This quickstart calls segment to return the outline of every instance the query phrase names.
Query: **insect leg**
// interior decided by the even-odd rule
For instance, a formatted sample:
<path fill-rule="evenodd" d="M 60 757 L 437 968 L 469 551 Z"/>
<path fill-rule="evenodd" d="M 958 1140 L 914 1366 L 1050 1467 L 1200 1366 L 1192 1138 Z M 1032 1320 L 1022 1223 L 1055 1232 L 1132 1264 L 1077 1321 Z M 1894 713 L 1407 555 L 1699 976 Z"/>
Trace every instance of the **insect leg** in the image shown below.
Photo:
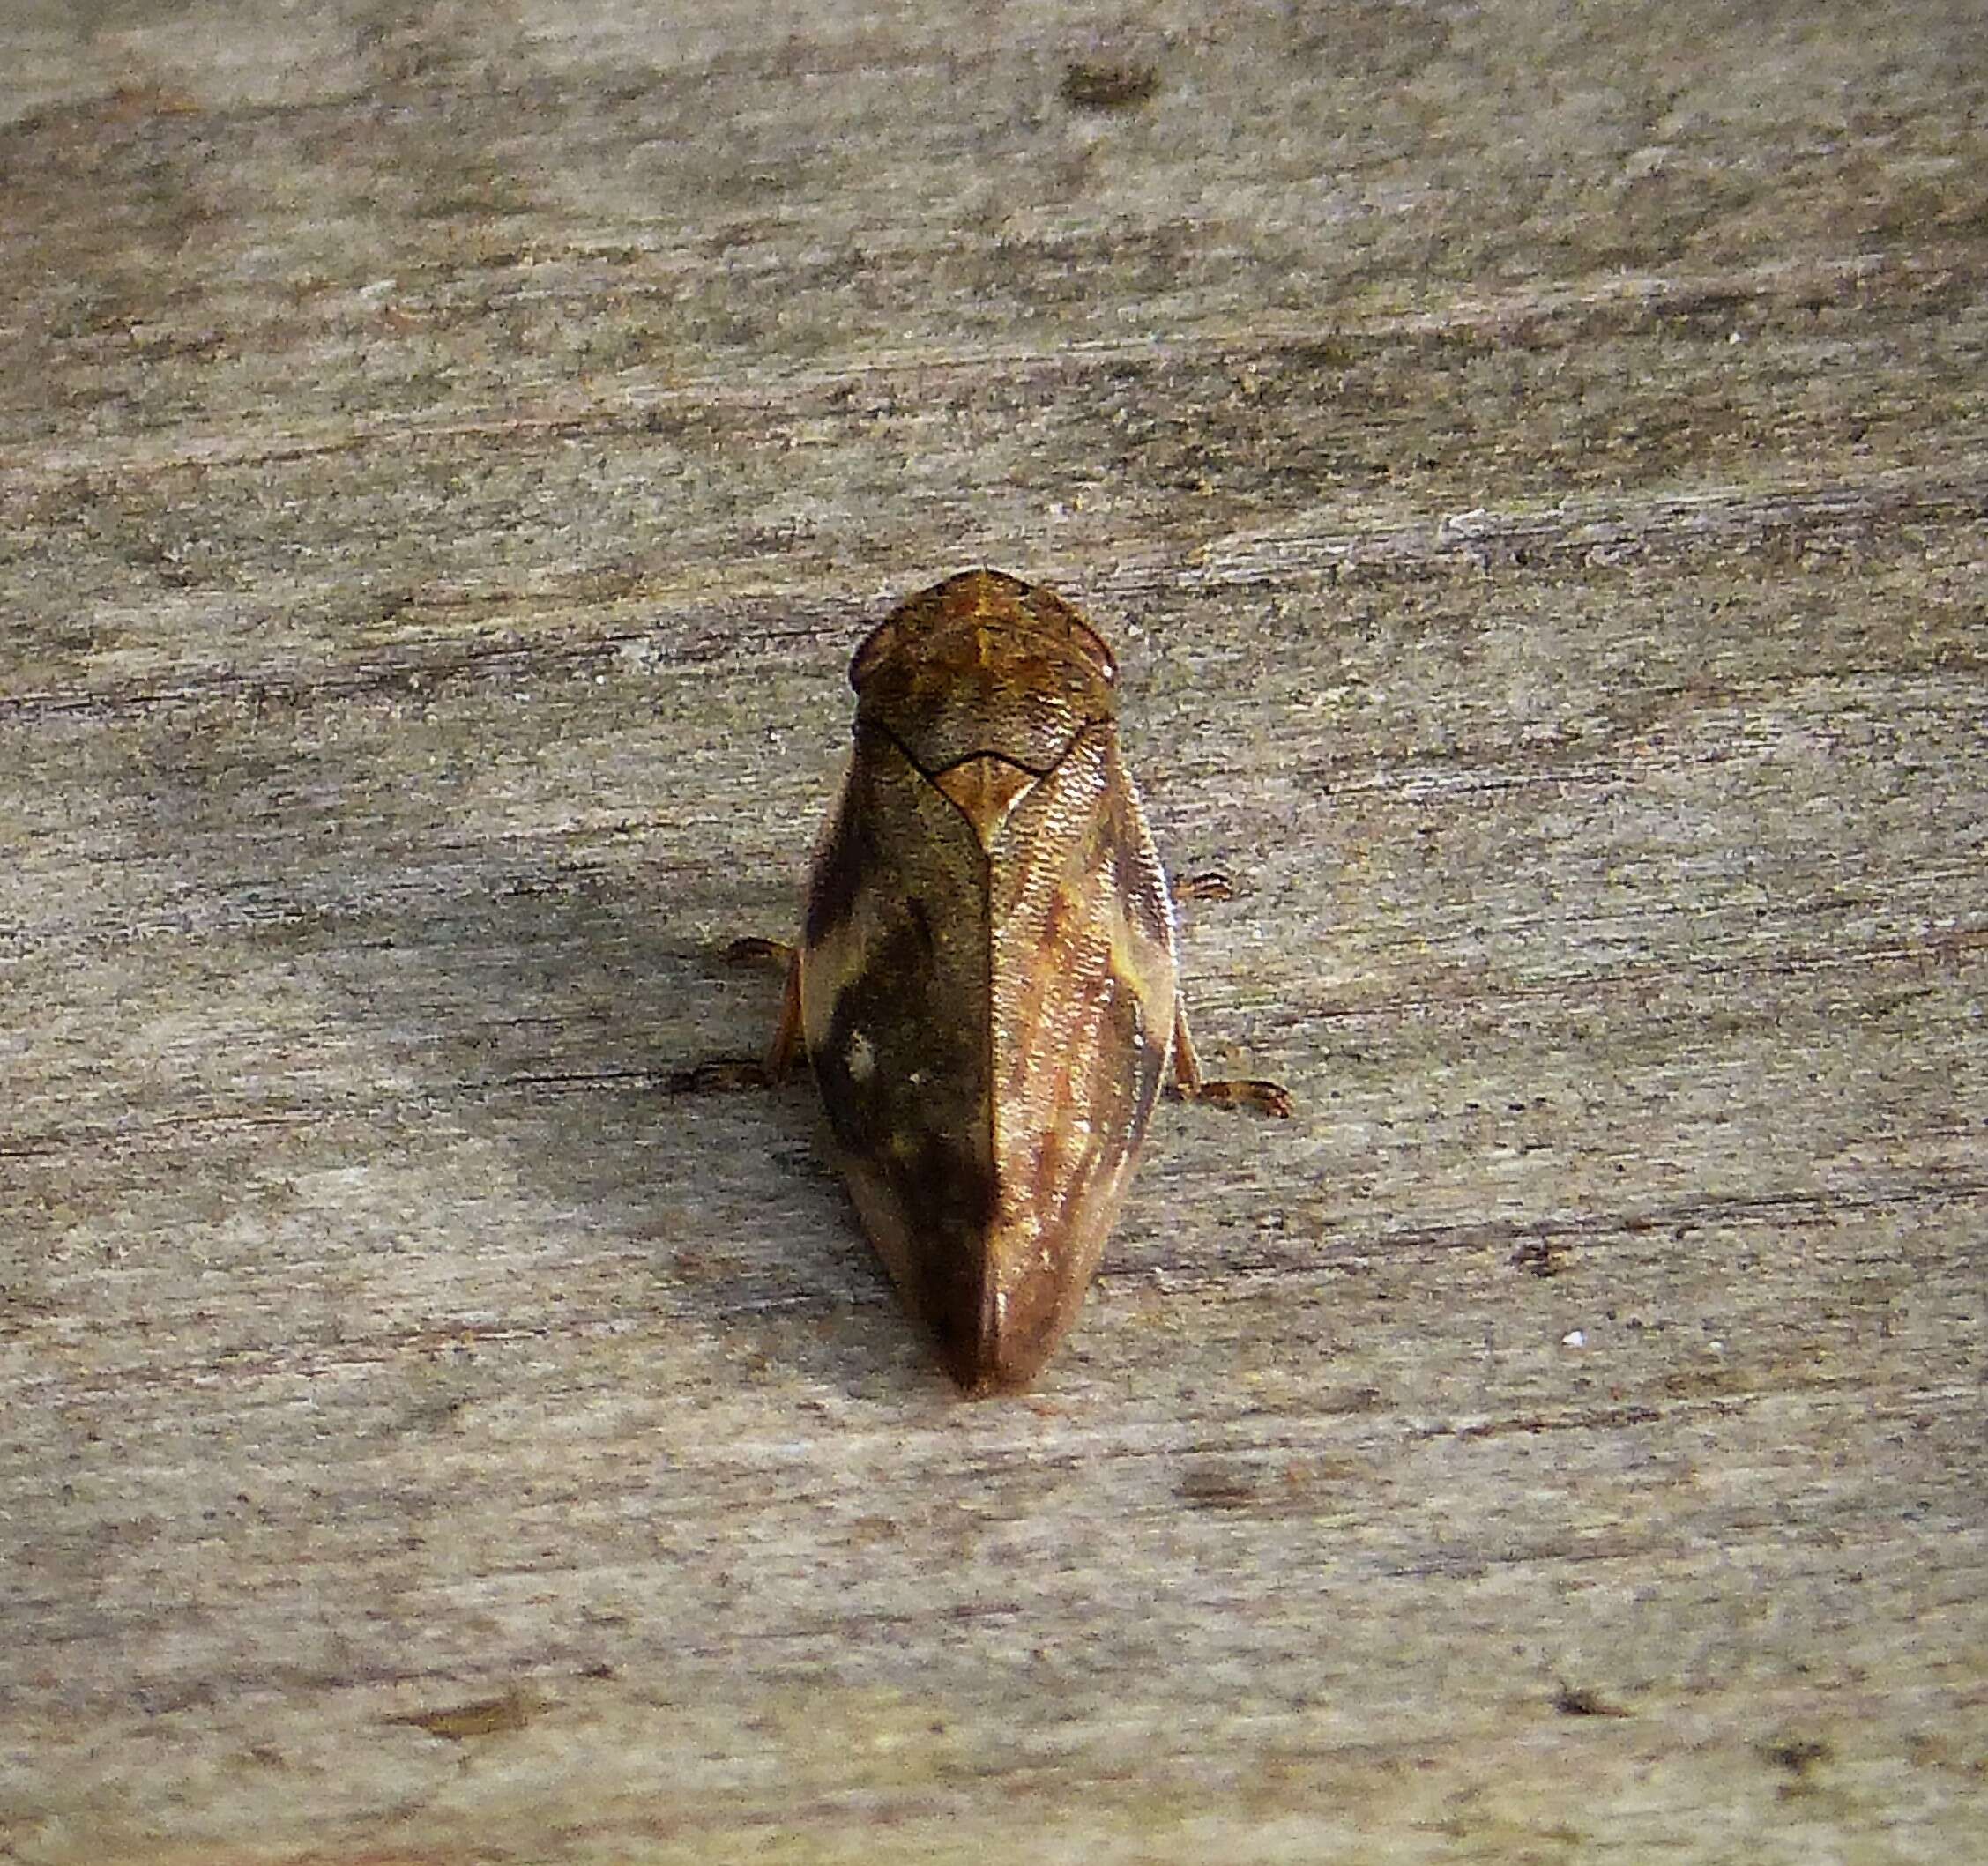
<path fill-rule="evenodd" d="M 791 945 L 759 938 L 745 938 L 734 941 L 726 949 L 725 959 L 733 963 L 776 964 L 785 968 L 786 981 L 781 1007 L 774 1035 L 764 1059 L 718 1058 L 671 1074 L 666 1083 L 671 1093 L 720 1093 L 775 1086 L 785 1078 L 800 1047 L 800 1024 L 798 948 Z"/>
<path fill-rule="evenodd" d="M 763 965 L 785 969 L 792 966 L 796 948 L 789 943 L 756 937 L 746 937 L 733 940 L 726 948 L 724 957 L 730 963 Z"/>
<path fill-rule="evenodd" d="M 1176 994 L 1173 1045 L 1173 1092 L 1181 1099 L 1249 1111 L 1274 1118 L 1288 1118 L 1293 1111 L 1289 1092 L 1281 1084 L 1260 1079 L 1205 1079 L 1188 1025 L 1183 998 Z"/>
<path fill-rule="evenodd" d="M 770 1083 L 781 1082 L 791 1067 L 797 1053 L 801 1048 L 802 1022 L 799 948 L 789 948 L 780 1013 L 763 1067 Z"/>
<path fill-rule="evenodd" d="M 1222 871 L 1210 870 L 1175 878 L 1172 884 L 1172 895 L 1176 903 L 1193 900 L 1227 901 L 1235 898 L 1235 885 L 1228 874 Z"/>

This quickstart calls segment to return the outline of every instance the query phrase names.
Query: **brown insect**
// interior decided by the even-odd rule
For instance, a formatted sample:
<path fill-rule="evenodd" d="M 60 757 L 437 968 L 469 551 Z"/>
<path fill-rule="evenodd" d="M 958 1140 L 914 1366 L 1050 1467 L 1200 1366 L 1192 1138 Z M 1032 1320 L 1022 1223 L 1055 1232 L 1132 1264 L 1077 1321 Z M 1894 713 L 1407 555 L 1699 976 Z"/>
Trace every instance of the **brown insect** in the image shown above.
<path fill-rule="evenodd" d="M 768 1073 L 778 1079 L 803 1043 L 826 1108 L 838 1163 L 871 1241 L 958 1384 L 974 1394 L 1026 1386 L 1072 1324 L 1126 1192 L 1140 1141 L 1168 1072 L 1181 1096 L 1288 1115 L 1289 1097 L 1272 1082 L 1203 1081 L 1179 994 L 1172 899 L 1135 790 L 1119 757 L 1111 650 L 1069 604 L 1010 576 L 975 569 L 909 598 L 859 647 L 849 673 L 858 700 L 853 755 L 815 854 Z"/>

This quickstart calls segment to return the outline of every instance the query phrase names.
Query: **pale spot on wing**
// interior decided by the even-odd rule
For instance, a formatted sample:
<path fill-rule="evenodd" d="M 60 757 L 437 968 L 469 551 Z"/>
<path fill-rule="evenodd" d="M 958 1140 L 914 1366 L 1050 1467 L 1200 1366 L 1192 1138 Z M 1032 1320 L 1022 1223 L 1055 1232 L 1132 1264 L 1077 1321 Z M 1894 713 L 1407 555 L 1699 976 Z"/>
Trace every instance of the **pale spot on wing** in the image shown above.
<path fill-rule="evenodd" d="M 874 889 L 867 887 L 857 891 L 846 913 L 803 947 L 801 954 L 801 985 L 803 1027 L 811 1054 L 828 1039 L 837 997 L 846 985 L 862 977 L 869 966 L 871 952 L 882 933 Z"/>
<path fill-rule="evenodd" d="M 852 1031 L 846 1052 L 846 1065 L 851 1082 L 859 1084 L 867 1083 L 875 1074 L 876 1060 L 875 1047 L 864 1031 Z"/>

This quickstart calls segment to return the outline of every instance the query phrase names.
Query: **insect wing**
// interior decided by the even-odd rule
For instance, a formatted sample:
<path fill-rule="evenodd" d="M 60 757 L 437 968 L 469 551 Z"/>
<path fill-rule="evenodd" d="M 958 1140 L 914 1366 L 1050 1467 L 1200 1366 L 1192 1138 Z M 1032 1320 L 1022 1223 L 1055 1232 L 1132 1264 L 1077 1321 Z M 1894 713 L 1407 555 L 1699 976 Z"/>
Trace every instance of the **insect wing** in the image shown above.
<path fill-rule="evenodd" d="M 1002 1386 L 1023 1384 L 1040 1368 L 1076 1317 L 1124 1195 L 1166 1065 L 1177 983 L 1172 916 L 1162 869 L 1135 792 L 1120 761 L 1113 730 L 1107 722 L 1085 729 L 1062 761 L 1017 805 L 995 846 L 992 866 L 993 1150 L 998 1203 L 989 1245 L 990 1302 L 995 1326 L 984 1379 Z"/>
<path fill-rule="evenodd" d="M 910 762 L 887 732 L 860 730 L 842 793 L 812 870 L 800 964 L 802 1030 L 842 1170 L 867 1230 L 908 1305 L 933 1329 L 948 1365 L 968 1384 L 982 1329 L 987 1240 L 997 1204 L 992 1141 L 987 898 L 984 853 L 964 817 Z"/>

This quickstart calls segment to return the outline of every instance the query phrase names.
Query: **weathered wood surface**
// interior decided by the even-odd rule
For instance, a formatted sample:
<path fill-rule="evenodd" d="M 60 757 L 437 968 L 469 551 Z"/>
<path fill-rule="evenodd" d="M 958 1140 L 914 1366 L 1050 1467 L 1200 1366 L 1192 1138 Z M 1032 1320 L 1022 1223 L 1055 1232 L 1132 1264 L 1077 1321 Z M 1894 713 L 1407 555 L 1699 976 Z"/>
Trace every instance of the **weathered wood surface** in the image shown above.
<path fill-rule="evenodd" d="M 0 1859 L 54 1862 L 810 1859 L 1957 1861 L 1988 1831 L 1987 1227 L 1988 24 L 1977 4 L 1162 8 L 1101 37 L 1090 10 L 582 4 L 173 6 L 11 7 L 0 74 Z M 780 933 L 846 726 L 845 651 L 890 596 L 979 560 L 1053 583 L 1090 606 L 1122 649 L 1128 741 L 1171 859 L 1242 876 L 1244 898 L 1193 911 L 1187 963 L 1210 1062 L 1282 1075 L 1302 1105 L 1288 1126 L 1168 1111 L 1080 1332 L 1031 1402 L 962 1406 L 929 1368 L 815 1155 L 809 1097 L 671 1099 L 672 1067 L 761 1040 L 774 989 L 711 958 L 737 932 Z"/>

